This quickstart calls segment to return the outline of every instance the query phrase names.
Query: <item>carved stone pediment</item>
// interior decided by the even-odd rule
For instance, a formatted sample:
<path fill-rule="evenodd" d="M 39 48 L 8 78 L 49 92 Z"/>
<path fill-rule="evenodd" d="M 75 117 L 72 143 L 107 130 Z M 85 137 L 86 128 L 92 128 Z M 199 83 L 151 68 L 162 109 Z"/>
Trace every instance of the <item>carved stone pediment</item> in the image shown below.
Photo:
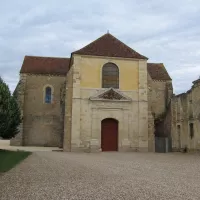
<path fill-rule="evenodd" d="M 111 88 L 107 89 L 105 92 L 105 89 L 102 93 L 102 91 L 96 95 L 92 97 L 88 98 L 91 100 L 97 100 L 101 101 L 99 100 L 116 101 L 131 101 L 131 98 L 128 97 L 123 94 L 117 90 L 113 89 L 114 88 Z"/>
<path fill-rule="evenodd" d="M 114 99 L 117 100 L 123 100 L 121 99 L 125 100 L 126 98 L 118 93 L 112 89 L 108 91 L 107 91 L 104 93 L 98 96 L 100 98 L 112 100 Z"/>

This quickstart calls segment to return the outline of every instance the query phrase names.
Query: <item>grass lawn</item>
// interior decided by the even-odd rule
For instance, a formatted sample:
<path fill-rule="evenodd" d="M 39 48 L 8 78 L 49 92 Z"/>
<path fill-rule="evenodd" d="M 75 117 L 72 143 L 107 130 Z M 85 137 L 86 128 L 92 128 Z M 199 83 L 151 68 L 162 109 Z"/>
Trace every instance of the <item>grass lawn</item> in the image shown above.
<path fill-rule="evenodd" d="M 12 168 L 17 164 L 23 160 L 31 154 L 31 152 L 15 151 L 1 150 L 0 148 L 0 173 L 6 172 Z"/>

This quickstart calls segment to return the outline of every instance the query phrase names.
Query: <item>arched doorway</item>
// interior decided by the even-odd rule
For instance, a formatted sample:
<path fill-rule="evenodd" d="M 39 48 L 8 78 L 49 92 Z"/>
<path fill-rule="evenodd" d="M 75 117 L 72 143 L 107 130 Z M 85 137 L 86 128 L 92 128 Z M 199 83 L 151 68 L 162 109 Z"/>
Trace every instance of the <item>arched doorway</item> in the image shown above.
<path fill-rule="evenodd" d="M 117 120 L 110 118 L 108 118 L 101 121 L 101 145 L 102 151 L 118 151 L 118 122 Z"/>

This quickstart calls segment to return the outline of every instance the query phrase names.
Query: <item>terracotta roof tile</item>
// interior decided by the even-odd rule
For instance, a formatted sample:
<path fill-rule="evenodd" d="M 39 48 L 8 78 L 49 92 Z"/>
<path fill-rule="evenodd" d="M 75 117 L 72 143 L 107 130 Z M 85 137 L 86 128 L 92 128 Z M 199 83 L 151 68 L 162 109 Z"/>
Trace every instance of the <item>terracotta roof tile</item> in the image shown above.
<path fill-rule="evenodd" d="M 69 63 L 70 59 L 68 58 L 64 58 L 48 57 L 30 56 L 25 56 L 20 72 L 21 73 L 26 73 L 39 74 L 66 75 L 69 69 Z"/>
<path fill-rule="evenodd" d="M 129 58 L 144 59 L 148 59 L 148 58 L 140 54 L 134 50 L 129 47 L 125 44 L 113 36 L 111 34 L 107 33 L 91 43 L 77 51 L 73 52 L 73 54 L 88 55 L 103 56 L 114 57 Z"/>
<path fill-rule="evenodd" d="M 157 80 L 172 80 L 164 66 L 163 63 L 147 63 L 147 66 L 148 72 L 152 79 Z"/>

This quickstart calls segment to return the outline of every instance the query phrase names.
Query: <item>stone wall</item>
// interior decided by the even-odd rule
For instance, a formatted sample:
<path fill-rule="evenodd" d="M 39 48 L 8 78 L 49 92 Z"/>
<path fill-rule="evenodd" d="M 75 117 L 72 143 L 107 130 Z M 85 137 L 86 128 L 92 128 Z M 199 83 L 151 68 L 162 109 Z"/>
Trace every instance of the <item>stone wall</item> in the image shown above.
<path fill-rule="evenodd" d="M 165 113 L 168 105 L 170 101 L 173 94 L 173 90 L 171 81 L 163 81 L 153 80 L 149 78 L 148 82 L 149 88 L 149 92 L 150 92 L 149 96 L 149 100 L 150 108 L 149 108 L 152 112 L 153 113 L 155 118 L 156 118 Z"/>
<path fill-rule="evenodd" d="M 63 116 L 62 112 L 61 89 L 65 81 L 65 76 L 55 76 L 35 75 L 23 74 L 20 76 L 25 76 L 24 87 L 20 89 L 22 94 L 21 97 L 22 101 L 25 101 L 22 104 L 23 109 L 22 110 L 23 122 L 22 127 L 23 131 L 20 133 L 22 138 L 22 145 L 32 146 L 30 145 L 39 146 L 62 146 L 62 140 L 61 140 L 63 132 Z M 53 86 L 53 102 L 50 104 L 46 104 L 44 101 L 44 90 L 47 85 Z"/>
<path fill-rule="evenodd" d="M 148 74 L 148 95 L 149 109 L 148 109 L 151 114 L 149 114 L 150 118 L 149 120 L 152 121 L 152 116 L 154 120 L 154 130 L 149 124 L 149 126 L 154 132 L 155 136 L 160 137 L 167 137 L 171 135 L 171 99 L 173 95 L 173 89 L 171 80 L 161 81 L 157 80 L 153 80 Z"/>
<path fill-rule="evenodd" d="M 73 87 L 73 65 L 68 72 L 66 79 L 66 86 L 65 91 L 66 89 L 65 104 L 65 108 L 64 125 L 64 134 L 63 147 L 64 151 L 71 151 L 71 137 L 72 119 L 72 105 Z"/>
<path fill-rule="evenodd" d="M 139 131 L 138 136 L 137 135 L 139 142 L 139 150 L 142 151 L 147 151 L 149 150 L 148 143 L 149 145 L 148 126 L 148 105 L 149 107 L 148 100 L 148 81 L 147 76 L 148 78 L 147 67 L 147 62 L 145 61 L 139 61 L 139 82 L 138 106 L 138 114 L 139 128 L 138 126 Z M 132 110 L 133 113 L 136 111 Z"/>
<path fill-rule="evenodd" d="M 138 99 L 138 92 L 136 91 L 129 92 L 121 91 L 124 94 L 130 97 L 134 97 L 132 102 L 127 101 L 123 102 L 117 101 L 93 101 L 88 99 L 90 98 L 85 98 L 81 100 L 81 125 L 80 123 L 81 129 L 80 138 L 82 142 L 83 147 L 93 146 L 93 148 L 100 149 L 101 147 L 101 121 L 106 118 L 113 118 L 119 121 L 119 136 L 118 140 L 119 142 L 118 147 L 119 151 L 134 151 L 139 150 L 140 145 L 139 144 L 139 125 L 138 116 L 139 112 Z M 82 95 L 90 97 L 89 95 L 93 96 L 98 92 L 94 90 L 81 89 Z M 141 135 L 142 137 L 142 132 Z"/>
<path fill-rule="evenodd" d="M 187 93 L 183 93 L 179 95 L 173 97 L 172 104 L 172 131 L 173 147 L 174 151 L 179 151 L 185 147 L 186 145 L 190 151 L 199 150 L 200 150 L 200 94 L 200 80 L 198 80 L 193 82 L 193 86 L 192 87 Z M 191 134 L 190 128 L 190 124 L 193 124 L 193 137 Z"/>
<path fill-rule="evenodd" d="M 68 87 L 67 98 L 72 95 L 72 104 L 69 104 L 69 100 L 67 101 L 68 107 L 65 112 L 66 121 L 64 145 L 66 152 L 67 150 L 74 151 L 101 151 L 101 121 L 106 118 L 114 118 L 118 120 L 119 124 L 118 146 L 119 151 L 148 151 L 149 138 L 148 137 L 148 112 L 147 89 L 147 68 L 146 61 L 132 61 L 133 63 L 138 62 L 138 74 L 139 84 L 137 90 L 120 90 L 119 92 L 133 100 L 131 101 L 93 101 L 89 98 L 104 91 L 106 89 L 98 88 L 89 88 L 81 87 L 81 72 L 84 62 L 81 56 L 75 55 L 74 58 L 74 62 L 71 68 L 71 80 L 69 84 L 74 84 L 66 87 Z M 71 146 L 67 144 L 68 140 L 71 140 Z M 111 62 L 115 62 L 113 58 Z M 70 87 L 72 91 L 68 91 Z"/>
<path fill-rule="evenodd" d="M 72 55 L 73 63 L 66 77 L 62 76 L 51 76 L 39 75 L 21 74 L 21 77 L 18 92 L 18 97 L 23 119 L 22 124 L 19 126 L 20 132 L 15 138 L 10 141 L 12 145 L 58 146 L 63 147 L 65 151 L 101 151 L 101 121 L 106 118 L 114 118 L 118 120 L 119 124 L 119 142 L 118 146 L 120 151 L 154 151 L 155 144 L 154 133 L 158 132 L 163 136 L 169 136 L 174 126 L 171 122 L 172 110 L 174 110 L 174 102 L 170 103 L 173 92 L 171 81 L 164 81 L 152 80 L 147 71 L 147 65 L 146 60 L 139 60 L 131 59 L 92 57 L 93 65 L 90 62 L 91 57 L 76 55 Z M 90 98 L 107 90 L 100 88 L 88 87 L 89 76 L 85 77 L 84 73 L 92 67 L 96 68 L 99 75 L 98 85 L 101 86 L 101 65 L 109 62 L 118 63 L 119 71 L 124 75 L 120 79 L 120 89 L 117 91 L 131 101 L 94 101 Z M 47 85 L 53 86 L 53 104 L 44 104 L 44 90 Z M 135 71 L 134 77 L 135 81 L 124 81 L 122 78 L 128 70 Z M 155 120 L 160 118 L 161 122 L 159 127 L 155 127 Z M 198 96 L 198 91 L 193 95 Z M 127 67 L 125 71 L 124 70 L 123 66 Z M 82 69 L 86 66 L 87 70 Z"/>

